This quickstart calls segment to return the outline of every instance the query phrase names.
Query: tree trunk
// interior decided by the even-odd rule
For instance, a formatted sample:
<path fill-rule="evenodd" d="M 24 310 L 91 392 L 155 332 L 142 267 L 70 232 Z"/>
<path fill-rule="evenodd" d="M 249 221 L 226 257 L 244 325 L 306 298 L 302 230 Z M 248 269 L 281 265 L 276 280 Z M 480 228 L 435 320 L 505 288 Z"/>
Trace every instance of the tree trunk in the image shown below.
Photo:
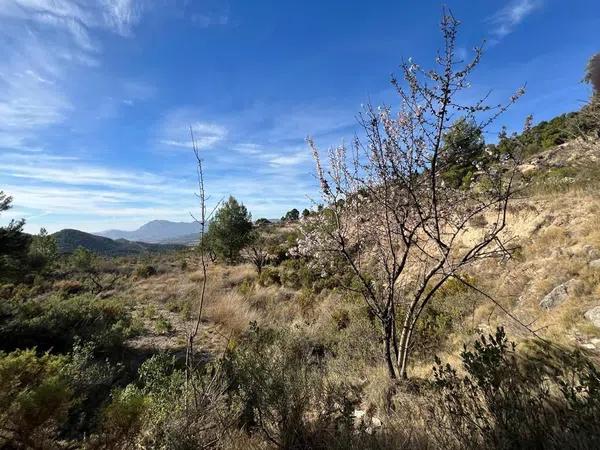
<path fill-rule="evenodd" d="M 409 329 L 400 350 L 399 360 L 399 370 L 401 379 L 408 379 L 407 372 L 408 363 L 409 355 L 409 347 L 412 333 Z"/>
<path fill-rule="evenodd" d="M 408 352 L 410 341 L 412 335 L 411 324 L 411 314 L 407 313 L 403 324 L 401 336 L 400 341 L 400 345 L 399 352 L 397 358 L 397 364 L 399 371 L 400 377 L 403 379 L 407 379 Z"/>
<path fill-rule="evenodd" d="M 394 362 L 392 356 L 393 328 L 392 322 L 389 318 L 384 321 L 384 337 L 385 355 L 389 374 L 392 379 L 396 379 L 396 372 L 394 366 Z"/>

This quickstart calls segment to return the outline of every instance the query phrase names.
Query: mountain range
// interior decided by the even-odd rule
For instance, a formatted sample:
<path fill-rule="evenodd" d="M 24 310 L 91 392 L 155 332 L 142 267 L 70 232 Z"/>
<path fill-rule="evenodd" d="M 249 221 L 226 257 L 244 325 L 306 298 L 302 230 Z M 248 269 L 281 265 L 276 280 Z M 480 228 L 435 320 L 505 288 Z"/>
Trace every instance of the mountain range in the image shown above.
<path fill-rule="evenodd" d="M 161 252 L 185 248 L 183 245 L 134 242 L 123 239 L 114 240 L 109 238 L 95 235 L 72 229 L 65 229 L 53 234 L 56 240 L 59 253 L 71 253 L 80 246 L 95 253 L 106 256 L 114 256 L 137 255 Z"/>
<path fill-rule="evenodd" d="M 129 241 L 149 243 L 159 243 L 168 244 L 173 243 L 187 245 L 193 244 L 198 241 L 200 232 L 200 225 L 195 222 L 175 222 L 164 220 L 153 220 L 132 231 L 119 230 L 114 229 L 93 233 L 95 235 L 108 238 L 115 240 L 124 239 Z"/>

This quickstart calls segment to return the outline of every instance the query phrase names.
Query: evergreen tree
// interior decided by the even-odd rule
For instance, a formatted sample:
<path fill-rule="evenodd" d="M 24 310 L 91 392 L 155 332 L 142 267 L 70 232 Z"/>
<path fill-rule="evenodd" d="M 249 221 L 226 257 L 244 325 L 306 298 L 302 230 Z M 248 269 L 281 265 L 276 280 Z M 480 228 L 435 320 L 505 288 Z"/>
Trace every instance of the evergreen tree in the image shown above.
<path fill-rule="evenodd" d="M 58 250 L 56 239 L 51 234 L 50 236 L 45 228 L 41 228 L 40 233 L 32 238 L 31 244 L 29 248 L 29 265 L 34 270 L 41 271 L 50 267 L 56 259 Z"/>
<path fill-rule="evenodd" d="M 8 225 L 0 228 L 0 277 L 19 277 L 24 274 L 25 266 L 30 240 L 30 236 L 23 232 L 23 227 L 25 223 L 23 219 L 17 221 L 11 220 Z M 13 199 L 2 191 L 0 191 L 0 213 L 6 211 L 11 208 Z"/>
<path fill-rule="evenodd" d="M 299 210 L 295 208 L 291 209 L 293 210 L 288 211 L 282 219 L 285 221 L 295 221 L 299 220 L 300 214 Z"/>
<path fill-rule="evenodd" d="M 481 162 L 484 156 L 485 144 L 481 129 L 474 121 L 461 118 L 455 122 L 448 132 L 444 135 L 443 142 L 443 146 L 440 157 L 441 166 L 443 171 L 443 179 L 453 187 L 457 188 L 462 187 L 468 187 L 477 168 L 477 164 Z"/>
<path fill-rule="evenodd" d="M 230 196 L 228 200 L 218 209 L 213 220 L 211 221 L 202 245 L 207 245 L 217 257 L 230 263 L 238 261 L 240 252 L 245 246 L 251 242 L 253 236 L 252 232 L 253 228 L 251 215 L 245 206 L 237 201 L 234 197 Z"/>

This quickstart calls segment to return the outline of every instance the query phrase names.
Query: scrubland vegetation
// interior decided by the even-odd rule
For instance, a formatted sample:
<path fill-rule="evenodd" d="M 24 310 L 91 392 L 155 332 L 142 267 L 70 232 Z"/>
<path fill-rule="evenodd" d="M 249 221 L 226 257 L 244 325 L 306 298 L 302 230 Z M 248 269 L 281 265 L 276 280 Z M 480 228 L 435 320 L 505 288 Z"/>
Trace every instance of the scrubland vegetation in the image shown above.
<path fill-rule="evenodd" d="M 477 49 L 472 63 L 457 64 L 453 46 L 458 24 L 449 15 L 443 19 L 444 49 L 433 72 L 409 62 L 402 67 L 405 83 L 393 79 L 400 96 L 400 115 L 387 108 L 367 108 L 362 119 L 365 135 L 351 148 L 332 149 L 327 164 L 312 141 L 324 201 L 310 210 L 291 209 L 278 223 L 253 218 L 242 202 L 229 197 L 210 218 L 205 209 L 201 160 L 199 164 L 200 211 L 197 218 L 205 229 L 199 245 L 187 249 L 109 257 L 81 248 L 61 254 L 55 239 L 44 231 L 33 237 L 22 232 L 22 221 L 0 228 L 0 448 L 74 448 L 255 449 L 598 448 L 600 444 L 600 308 L 600 138 L 598 65 L 590 64 L 585 76 L 595 89 L 589 104 L 580 110 L 534 126 L 529 119 L 522 134 L 501 134 L 496 144 L 485 144 L 483 129 L 521 95 L 520 89 L 504 106 L 458 105 L 455 99 L 483 54 Z M 0 212 L 10 208 L 13 199 L 1 193 Z"/>

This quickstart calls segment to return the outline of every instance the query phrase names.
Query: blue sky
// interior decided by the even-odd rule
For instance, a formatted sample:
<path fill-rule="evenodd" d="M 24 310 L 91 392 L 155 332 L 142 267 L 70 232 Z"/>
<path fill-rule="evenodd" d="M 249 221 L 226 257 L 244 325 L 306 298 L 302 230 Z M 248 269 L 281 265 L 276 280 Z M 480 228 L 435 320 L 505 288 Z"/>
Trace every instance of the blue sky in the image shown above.
<path fill-rule="evenodd" d="M 205 163 L 207 187 L 212 202 L 230 193 L 245 203 L 256 217 L 279 217 L 290 208 L 309 206 L 316 193 L 313 166 L 304 138 L 310 134 L 322 148 L 351 140 L 356 128 L 356 115 L 365 102 L 396 104 L 388 81 L 402 59 L 411 57 L 427 66 L 440 42 L 438 27 L 442 3 L 434 1 L 267 0 L 0 0 L 0 188 L 14 196 L 14 208 L 0 220 L 25 216 L 30 233 L 44 226 L 53 231 L 68 227 L 91 231 L 113 228 L 133 229 L 151 219 L 187 220 L 195 207 L 195 175 L 187 128 L 193 124 Z M 462 24 L 458 42 L 465 55 L 484 38 L 488 41 L 486 55 L 473 81 L 474 94 L 494 87 L 496 95 L 507 94 L 527 82 L 527 94 L 500 122 L 517 129 L 530 112 L 538 121 L 578 108 L 590 92 L 580 81 L 588 57 L 599 50 L 600 8 L 596 0 L 543 0 L 479 1 L 446 1 Z"/>

